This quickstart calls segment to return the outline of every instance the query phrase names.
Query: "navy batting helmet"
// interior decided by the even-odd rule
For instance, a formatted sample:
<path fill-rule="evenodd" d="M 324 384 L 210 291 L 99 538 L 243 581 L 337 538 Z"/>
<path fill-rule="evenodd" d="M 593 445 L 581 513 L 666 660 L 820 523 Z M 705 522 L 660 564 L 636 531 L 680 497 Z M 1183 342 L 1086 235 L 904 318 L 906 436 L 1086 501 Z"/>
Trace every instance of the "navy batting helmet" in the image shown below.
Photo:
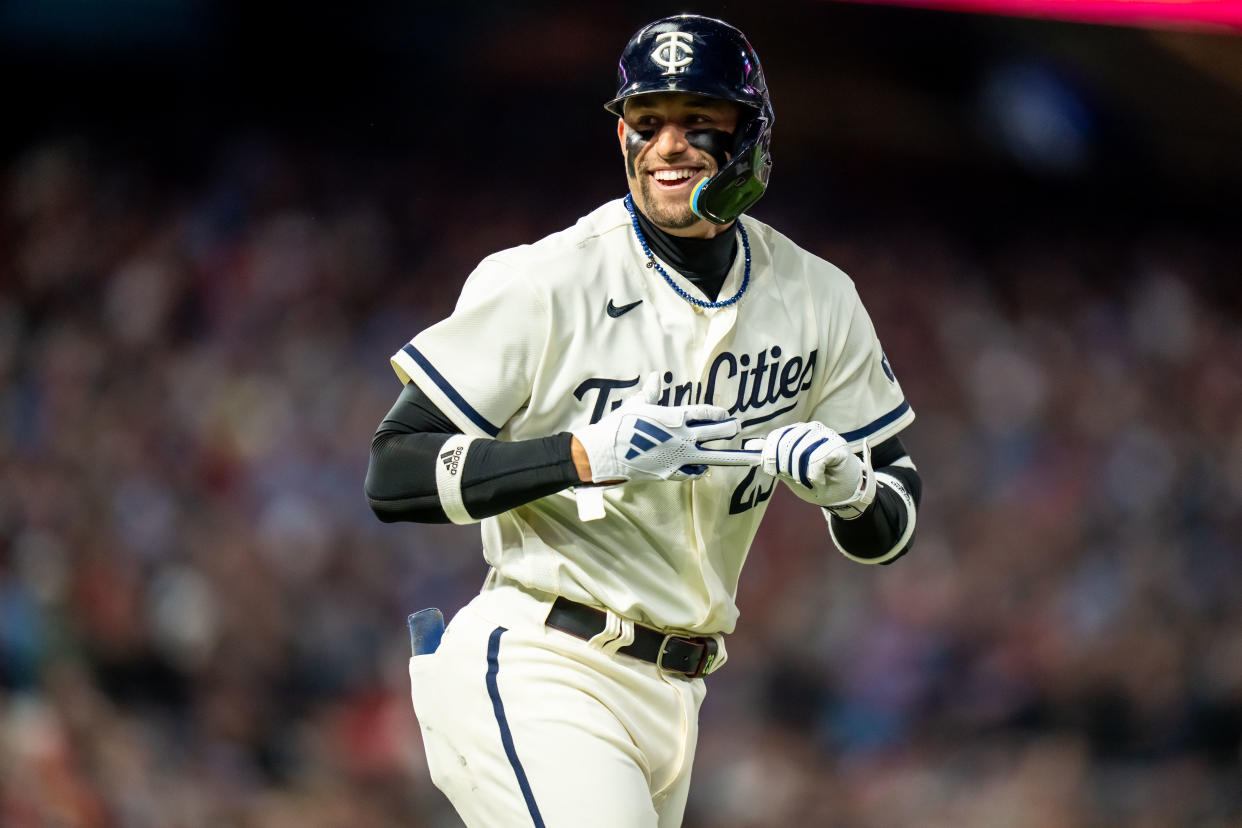
<path fill-rule="evenodd" d="M 654 92 L 687 92 L 741 103 L 744 111 L 736 130 L 730 159 L 712 178 L 701 181 L 691 195 L 690 207 L 700 216 L 718 224 L 728 224 L 758 200 L 766 189 L 772 164 L 769 146 L 774 115 L 758 56 L 740 31 L 721 20 L 698 15 L 685 14 L 663 18 L 640 29 L 625 46 L 619 65 L 617 94 L 604 108 L 621 117 L 625 99 Z"/>

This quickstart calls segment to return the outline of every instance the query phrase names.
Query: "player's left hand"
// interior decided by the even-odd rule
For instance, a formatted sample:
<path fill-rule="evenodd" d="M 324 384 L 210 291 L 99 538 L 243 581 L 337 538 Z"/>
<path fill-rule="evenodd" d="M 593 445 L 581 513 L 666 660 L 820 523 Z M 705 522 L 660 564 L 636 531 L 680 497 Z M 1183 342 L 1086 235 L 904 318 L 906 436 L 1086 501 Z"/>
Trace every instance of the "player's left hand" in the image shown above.
<path fill-rule="evenodd" d="M 876 483 L 870 462 L 869 448 L 864 441 L 862 459 L 849 451 L 846 441 L 836 432 L 818 421 L 785 426 L 770 432 L 764 441 L 762 453 L 762 467 L 765 472 L 781 479 L 801 498 L 825 508 L 844 519 L 851 519 L 862 514 L 874 499 Z"/>

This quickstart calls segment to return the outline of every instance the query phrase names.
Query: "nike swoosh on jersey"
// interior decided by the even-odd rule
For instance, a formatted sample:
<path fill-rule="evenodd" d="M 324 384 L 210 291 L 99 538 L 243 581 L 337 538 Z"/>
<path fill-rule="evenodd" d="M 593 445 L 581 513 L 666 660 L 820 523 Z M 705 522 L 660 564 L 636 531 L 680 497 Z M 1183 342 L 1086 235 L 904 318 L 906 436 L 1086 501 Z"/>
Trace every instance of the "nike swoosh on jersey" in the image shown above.
<path fill-rule="evenodd" d="M 620 306 L 616 306 L 610 297 L 606 310 L 609 316 L 613 318 L 618 318 L 628 312 L 642 303 L 641 299 L 625 305 Z"/>

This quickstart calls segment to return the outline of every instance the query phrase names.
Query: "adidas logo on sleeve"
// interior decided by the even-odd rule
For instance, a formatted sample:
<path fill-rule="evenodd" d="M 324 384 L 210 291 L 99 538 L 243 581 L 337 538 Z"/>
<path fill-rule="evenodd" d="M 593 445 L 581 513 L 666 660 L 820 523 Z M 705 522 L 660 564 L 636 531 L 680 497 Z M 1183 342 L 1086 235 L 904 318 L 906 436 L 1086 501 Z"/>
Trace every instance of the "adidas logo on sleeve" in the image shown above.
<path fill-rule="evenodd" d="M 458 473 L 462 455 L 465 447 L 460 445 L 455 448 L 445 451 L 439 455 L 440 459 L 448 473 L 455 476 Z"/>

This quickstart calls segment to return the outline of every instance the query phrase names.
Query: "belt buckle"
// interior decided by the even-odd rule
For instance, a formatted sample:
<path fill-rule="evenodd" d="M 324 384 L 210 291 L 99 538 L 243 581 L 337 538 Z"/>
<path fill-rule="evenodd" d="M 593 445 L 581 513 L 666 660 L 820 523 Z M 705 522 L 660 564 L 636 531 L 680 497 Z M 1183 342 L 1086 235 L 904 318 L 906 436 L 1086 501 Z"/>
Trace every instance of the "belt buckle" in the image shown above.
<path fill-rule="evenodd" d="M 664 638 L 657 654 L 656 665 L 659 670 L 678 674 L 691 679 L 701 677 L 709 672 L 718 654 L 718 643 L 714 637 L 707 636 L 697 638 L 680 636 L 673 634 L 668 634 Z M 681 670 L 665 668 L 663 661 L 669 642 L 675 639 L 700 647 L 702 651 L 698 663 L 693 671 L 687 672 Z"/>

